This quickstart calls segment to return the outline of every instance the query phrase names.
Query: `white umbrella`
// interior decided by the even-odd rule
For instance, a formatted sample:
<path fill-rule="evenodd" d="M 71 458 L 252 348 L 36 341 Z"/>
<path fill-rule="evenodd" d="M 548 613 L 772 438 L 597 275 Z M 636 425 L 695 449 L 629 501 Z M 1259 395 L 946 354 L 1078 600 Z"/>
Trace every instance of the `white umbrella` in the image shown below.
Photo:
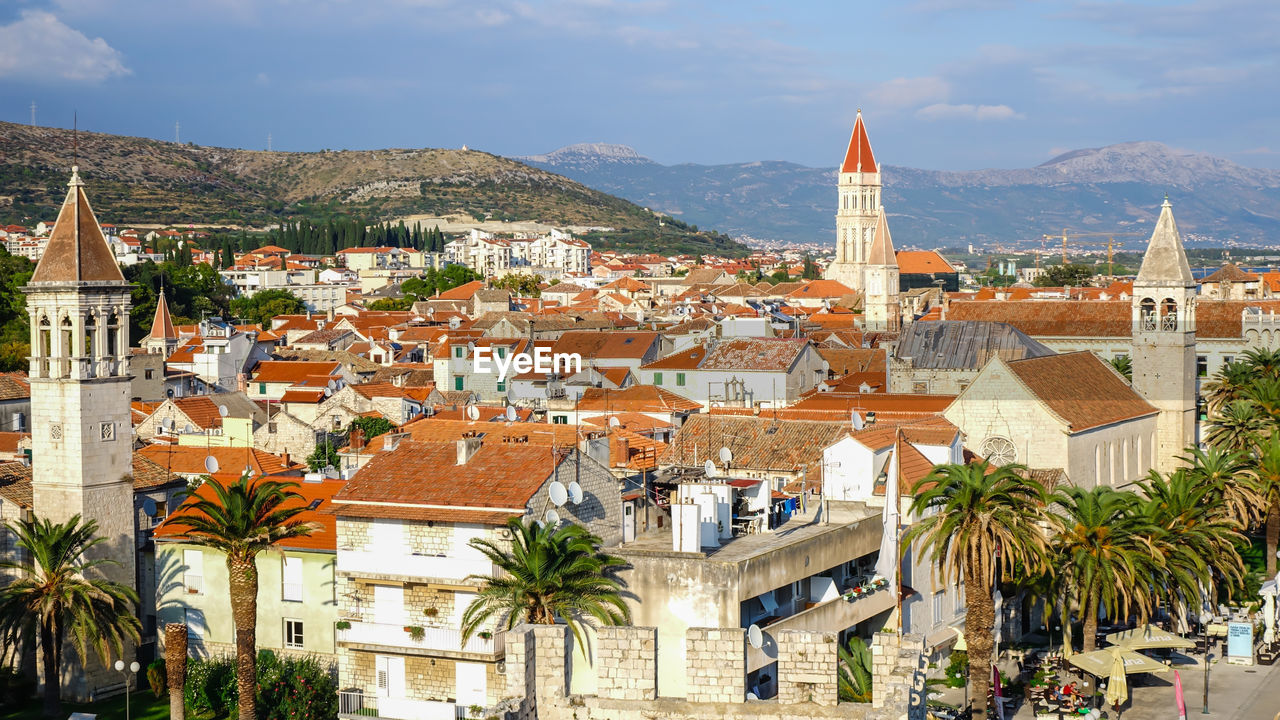
<path fill-rule="evenodd" d="M 1263 643 L 1269 645 L 1273 643 L 1275 638 L 1276 604 L 1276 598 L 1278 590 L 1277 580 L 1269 580 L 1261 585 L 1260 594 L 1264 600 L 1264 626 Z"/>
<path fill-rule="evenodd" d="M 1128 698 L 1127 673 L 1127 666 L 1122 652 L 1116 650 L 1113 654 L 1112 667 L 1105 696 L 1107 703 L 1113 706 L 1118 706 L 1124 703 Z"/>
<path fill-rule="evenodd" d="M 993 644 L 997 657 L 999 657 L 999 646 L 1002 638 L 1003 620 L 1003 603 L 1004 599 L 1002 593 L 998 590 L 996 590 L 993 597 L 994 615 Z"/>
<path fill-rule="evenodd" d="M 1142 627 L 1126 631 L 1111 633 L 1105 636 L 1105 640 L 1112 645 L 1124 646 L 1135 650 L 1139 649 L 1162 648 L 1191 649 L 1195 647 L 1195 643 L 1149 624 Z"/>
<path fill-rule="evenodd" d="M 1126 674 L 1150 672 L 1164 672 L 1169 669 L 1165 665 L 1134 650 L 1121 646 L 1114 646 L 1090 652 L 1077 654 L 1068 659 L 1071 664 L 1099 678 L 1110 676 L 1117 666 L 1117 658 L 1123 662 L 1122 666 Z"/>

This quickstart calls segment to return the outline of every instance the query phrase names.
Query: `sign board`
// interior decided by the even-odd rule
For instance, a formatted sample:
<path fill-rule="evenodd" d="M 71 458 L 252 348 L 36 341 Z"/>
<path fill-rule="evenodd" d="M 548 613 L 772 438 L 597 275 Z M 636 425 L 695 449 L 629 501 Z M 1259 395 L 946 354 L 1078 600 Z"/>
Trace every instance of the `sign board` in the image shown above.
<path fill-rule="evenodd" d="M 1227 658 L 1229 663 L 1252 665 L 1254 660 L 1253 653 L 1253 627 L 1251 623 L 1237 622 L 1231 622 L 1228 626 L 1227 649 Z"/>

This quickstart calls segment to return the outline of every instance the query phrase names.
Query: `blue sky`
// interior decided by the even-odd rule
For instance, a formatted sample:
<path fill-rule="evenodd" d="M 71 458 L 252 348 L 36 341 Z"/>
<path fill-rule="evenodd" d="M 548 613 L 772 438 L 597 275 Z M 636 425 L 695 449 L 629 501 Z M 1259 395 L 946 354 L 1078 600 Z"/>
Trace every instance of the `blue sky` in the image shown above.
<path fill-rule="evenodd" d="M 70 126 L 73 109 L 89 130 L 171 139 L 178 120 L 184 142 L 260 149 L 270 132 L 275 150 L 469 146 L 504 155 L 538 153 L 576 142 L 624 143 L 659 161 L 712 163 L 782 159 L 819 167 L 838 163 L 857 107 L 863 109 L 878 160 L 893 165 L 954 170 L 1035 165 L 1064 150 L 1145 139 L 1223 156 L 1247 166 L 1280 167 L 1280 3 L 1269 1 L 1139 2 L 924 0 L 890 3 L 612 0 L 4 0 L 0 5 L 0 119 L 27 123 L 34 99 L 39 124 Z"/>

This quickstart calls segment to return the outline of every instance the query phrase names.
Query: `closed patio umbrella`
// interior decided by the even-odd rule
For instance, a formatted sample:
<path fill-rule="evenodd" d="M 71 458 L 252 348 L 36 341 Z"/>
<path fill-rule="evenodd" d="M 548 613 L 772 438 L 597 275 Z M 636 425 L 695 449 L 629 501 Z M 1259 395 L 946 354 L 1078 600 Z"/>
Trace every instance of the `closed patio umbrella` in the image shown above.
<path fill-rule="evenodd" d="M 1127 675 L 1128 671 L 1122 651 L 1117 649 L 1112 651 L 1112 666 L 1105 697 L 1107 704 L 1117 707 L 1125 702 L 1128 698 Z"/>

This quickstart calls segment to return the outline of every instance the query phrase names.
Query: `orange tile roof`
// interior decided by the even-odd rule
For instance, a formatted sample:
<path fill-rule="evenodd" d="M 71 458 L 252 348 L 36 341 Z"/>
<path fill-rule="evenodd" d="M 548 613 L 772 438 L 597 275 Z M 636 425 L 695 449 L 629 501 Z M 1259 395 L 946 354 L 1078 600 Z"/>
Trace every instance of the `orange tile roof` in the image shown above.
<path fill-rule="evenodd" d="M 190 419 L 200 429 L 216 428 L 222 426 L 222 419 L 218 406 L 210 396 L 193 396 L 180 398 L 171 398 L 175 407 Z"/>
<path fill-rule="evenodd" d="M 647 331 L 641 332 L 622 332 L 579 330 L 565 332 L 551 347 L 552 353 L 577 353 L 585 359 L 596 358 L 619 359 L 625 358 L 638 359 L 643 357 L 661 337 L 660 333 Z"/>
<path fill-rule="evenodd" d="M 786 294 L 785 297 L 798 299 L 803 298 L 836 298 L 855 293 L 852 289 L 835 280 L 810 280 L 797 289 Z"/>
<path fill-rule="evenodd" d="M 524 514 L 525 506 L 565 456 L 548 447 L 521 443 L 483 442 L 468 461 L 461 465 L 457 464 L 457 446 L 455 442 L 427 443 L 403 440 L 394 451 L 377 454 L 347 482 L 347 486 L 335 496 L 335 512 L 342 516 L 350 504 L 387 503 L 398 505 L 430 506 L 434 509 L 469 509 L 504 513 L 508 516 Z"/>
<path fill-rule="evenodd" d="M 430 300 L 468 300 L 478 291 L 486 287 L 483 281 L 475 280 L 464 284 L 433 296 Z"/>
<path fill-rule="evenodd" d="M 30 433 L 11 431 L 0 431 L 0 453 L 17 454 L 19 445 L 21 439 L 30 437 Z"/>
<path fill-rule="evenodd" d="M 474 421 L 433 416 L 420 416 L 397 429 L 394 435 L 407 434 L 409 440 L 425 443 L 453 442 L 470 434 L 483 434 L 486 441 L 502 443 L 504 439 L 515 439 L 522 443 L 544 447 L 567 447 L 577 445 L 579 429 L 578 425 L 565 425 L 519 422 L 511 423 L 480 420 Z M 393 433 L 370 439 L 362 453 L 382 452 Z"/>
<path fill-rule="evenodd" d="M 920 274 L 953 273 L 957 271 L 943 258 L 935 251 L 919 251 L 903 250 L 896 253 L 896 258 L 900 274 Z"/>
<path fill-rule="evenodd" d="M 862 172 L 869 173 L 879 172 L 860 111 L 859 111 L 856 118 L 855 123 L 841 168 L 841 172 L 848 173 Z"/>
<path fill-rule="evenodd" d="M 289 539 L 275 543 L 276 547 L 283 549 L 314 550 L 336 552 L 336 516 L 330 512 L 332 498 L 346 485 L 344 481 L 327 479 L 321 482 L 301 482 L 291 490 L 300 497 L 290 499 L 281 504 L 281 508 L 304 507 L 310 508 L 314 502 L 314 509 L 307 509 L 295 517 L 298 521 L 313 523 L 318 526 L 309 536 Z M 208 482 L 220 482 L 214 479 L 203 484 L 195 493 L 196 497 L 187 499 L 166 521 L 156 528 L 154 534 L 157 539 L 182 542 L 184 535 L 190 528 L 182 523 L 182 519 L 196 512 L 191 506 L 198 498 L 213 499 L 216 503 L 216 495 Z"/>
<path fill-rule="evenodd" d="M 253 378 L 253 382 L 290 383 L 297 383 L 311 378 L 336 375 L 341 370 L 341 364 L 337 362 L 287 361 L 265 361 L 257 364 Z"/>
<path fill-rule="evenodd" d="M 653 385 L 635 385 L 619 390 L 604 388 L 586 388 L 576 405 L 579 411 L 636 412 L 666 413 L 695 411 L 701 408 L 701 404 L 678 394 Z"/>
<path fill-rule="evenodd" d="M 1123 421 L 1152 415 L 1159 412 L 1131 388 L 1108 364 L 1088 350 L 1008 362 L 1008 366 L 1029 390 L 1068 424 L 1072 433 Z"/>
<path fill-rule="evenodd" d="M 254 476 L 263 475 L 271 476 L 275 475 L 298 474 L 305 470 L 305 466 L 291 460 L 286 466 L 283 458 L 257 449 L 229 447 L 207 447 L 168 445 L 149 445 L 139 449 L 136 453 L 170 472 L 185 475 L 200 475 L 209 474 L 205 464 L 206 458 L 213 456 L 218 464 L 214 477 L 238 478 L 245 467 L 251 467 Z"/>

